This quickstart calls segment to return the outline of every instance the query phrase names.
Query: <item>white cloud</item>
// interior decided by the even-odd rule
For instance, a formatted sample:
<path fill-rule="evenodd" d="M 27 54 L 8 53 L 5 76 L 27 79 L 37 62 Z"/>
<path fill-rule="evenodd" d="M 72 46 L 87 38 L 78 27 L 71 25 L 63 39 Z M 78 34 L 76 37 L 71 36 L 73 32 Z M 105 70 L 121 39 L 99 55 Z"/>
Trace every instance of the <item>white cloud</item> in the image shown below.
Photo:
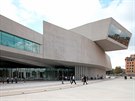
<path fill-rule="evenodd" d="M 4 1 L 1 0 L 0 3 L 0 14 L 1 14 L 10 18 L 11 19 L 13 19 L 19 21 L 18 19 L 19 19 L 17 15 L 16 16 L 17 12 L 17 7 L 12 4 L 12 0 L 2 0 Z"/>
<path fill-rule="evenodd" d="M 43 20 L 46 20 L 57 25 L 67 28 L 72 28 L 72 26 L 76 26 L 81 24 L 82 23 L 87 23 L 90 18 L 91 20 L 96 17 L 92 17 L 100 10 L 100 5 L 98 1 L 99 0 L 95 0 L 92 2 L 89 0 L 56 0 L 33 0 L 35 1 L 29 0 L 20 0 L 21 6 L 28 10 L 34 11 L 35 12 L 40 15 L 44 16 L 46 18 Z"/>

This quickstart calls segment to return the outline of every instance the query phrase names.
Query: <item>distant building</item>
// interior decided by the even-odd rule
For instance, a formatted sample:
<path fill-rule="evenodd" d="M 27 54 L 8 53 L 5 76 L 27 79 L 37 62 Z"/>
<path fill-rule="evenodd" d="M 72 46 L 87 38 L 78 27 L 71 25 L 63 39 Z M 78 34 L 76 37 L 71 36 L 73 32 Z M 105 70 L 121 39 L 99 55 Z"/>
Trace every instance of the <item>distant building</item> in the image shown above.
<path fill-rule="evenodd" d="M 125 71 L 127 75 L 132 75 L 133 76 L 134 75 L 135 77 L 135 54 L 131 55 L 129 56 L 131 57 L 126 57 L 125 60 L 125 64 L 126 70 Z"/>

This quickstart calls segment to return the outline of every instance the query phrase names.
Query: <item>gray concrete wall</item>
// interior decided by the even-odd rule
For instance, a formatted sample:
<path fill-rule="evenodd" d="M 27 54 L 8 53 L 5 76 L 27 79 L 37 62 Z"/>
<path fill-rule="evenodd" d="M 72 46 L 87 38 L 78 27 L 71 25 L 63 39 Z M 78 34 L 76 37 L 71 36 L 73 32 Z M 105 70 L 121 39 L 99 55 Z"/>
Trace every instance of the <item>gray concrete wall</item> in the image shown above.
<path fill-rule="evenodd" d="M 92 40 L 92 41 L 96 41 L 100 40 L 107 39 L 108 36 L 107 35 L 109 26 L 111 19 L 112 18 L 109 18 L 105 19 L 97 21 L 83 25 L 75 28 L 71 29 L 71 31 L 78 33 Z"/>
<path fill-rule="evenodd" d="M 54 25 L 47 22 L 45 22 L 43 23 L 44 37 L 44 58 L 47 59 L 55 60 L 60 61 L 74 62 L 80 64 L 88 64 L 89 66 L 94 65 L 101 68 L 111 68 L 110 58 L 109 60 L 109 58 L 101 48 L 95 43 L 91 40 L 83 36 L 68 30 L 66 30 L 57 26 Z"/>
<path fill-rule="evenodd" d="M 74 28 L 70 30 L 77 33 L 78 33 L 92 40 L 98 44 L 104 51 L 111 51 L 120 50 L 127 49 L 128 47 L 122 44 L 121 43 L 114 40 L 108 37 L 109 32 L 109 28 L 111 24 L 115 25 L 118 28 L 123 32 L 127 33 L 129 36 L 130 37 L 131 37 L 131 33 L 126 29 L 122 26 L 116 21 L 112 18 L 109 18 L 101 20 L 94 22 L 90 23 Z"/>
<path fill-rule="evenodd" d="M 75 76 L 77 80 L 80 80 L 84 75 L 88 77 L 89 79 L 92 78 L 94 79 L 95 77 L 97 79 L 101 77 L 106 78 L 106 70 L 103 68 L 101 68 L 103 69 L 94 67 L 90 66 L 92 67 L 82 66 L 75 66 Z"/>

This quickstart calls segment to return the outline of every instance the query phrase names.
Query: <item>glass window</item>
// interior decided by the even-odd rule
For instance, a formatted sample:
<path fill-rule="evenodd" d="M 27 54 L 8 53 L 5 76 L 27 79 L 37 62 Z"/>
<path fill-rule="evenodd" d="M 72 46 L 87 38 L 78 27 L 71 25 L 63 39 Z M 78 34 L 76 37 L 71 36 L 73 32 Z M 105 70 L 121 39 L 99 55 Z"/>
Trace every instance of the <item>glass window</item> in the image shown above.
<path fill-rule="evenodd" d="M 33 52 L 35 53 L 39 53 L 40 49 L 40 45 L 39 44 L 33 43 Z"/>
<path fill-rule="evenodd" d="M 18 38 L 20 37 L 15 37 L 15 48 L 19 49 L 24 50 L 24 39 Z"/>
<path fill-rule="evenodd" d="M 32 47 L 33 47 L 33 43 L 31 41 L 25 40 L 25 49 L 26 51 L 30 51 L 33 52 Z"/>
<path fill-rule="evenodd" d="M 27 40 L 26 39 L 15 36 L 2 31 L 0 31 L 0 44 L 6 46 L 13 47 L 14 48 L 23 50 L 28 51 L 35 53 L 40 53 L 40 44 L 35 43 L 31 41 Z"/>
<path fill-rule="evenodd" d="M 6 46 L 14 47 L 14 36 L 11 35 L 4 32 L 2 32 L 2 44 Z"/>
<path fill-rule="evenodd" d="M 0 34 L 0 43 L 1 45 L 2 38 L 1 31 Z"/>
<path fill-rule="evenodd" d="M 130 36 L 126 33 L 122 31 L 113 25 L 110 25 L 109 31 L 109 35 L 108 36 L 118 42 L 124 45 L 128 46 L 130 38 Z"/>

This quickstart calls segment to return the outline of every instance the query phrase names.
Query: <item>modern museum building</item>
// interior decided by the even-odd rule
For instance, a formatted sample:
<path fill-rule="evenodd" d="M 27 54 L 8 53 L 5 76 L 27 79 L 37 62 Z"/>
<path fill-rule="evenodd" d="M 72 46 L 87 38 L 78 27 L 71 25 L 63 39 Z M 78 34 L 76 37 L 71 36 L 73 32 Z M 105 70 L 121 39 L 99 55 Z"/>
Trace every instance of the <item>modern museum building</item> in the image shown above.
<path fill-rule="evenodd" d="M 10 78 L 17 77 L 20 81 L 24 78 L 27 80 L 61 80 L 62 76 L 68 78 L 74 74 L 76 79 L 81 79 L 81 77 L 85 75 L 89 78 L 105 78 L 106 72 L 112 68 L 110 59 L 106 52 L 111 51 L 126 49 L 128 48 L 129 42 L 131 37 L 131 33 L 116 21 L 112 18 L 109 18 L 90 23 L 68 30 L 47 22 L 43 20 L 43 34 L 41 34 L 20 24 L 5 17 L 0 14 L 0 79 L 9 77 Z"/>

